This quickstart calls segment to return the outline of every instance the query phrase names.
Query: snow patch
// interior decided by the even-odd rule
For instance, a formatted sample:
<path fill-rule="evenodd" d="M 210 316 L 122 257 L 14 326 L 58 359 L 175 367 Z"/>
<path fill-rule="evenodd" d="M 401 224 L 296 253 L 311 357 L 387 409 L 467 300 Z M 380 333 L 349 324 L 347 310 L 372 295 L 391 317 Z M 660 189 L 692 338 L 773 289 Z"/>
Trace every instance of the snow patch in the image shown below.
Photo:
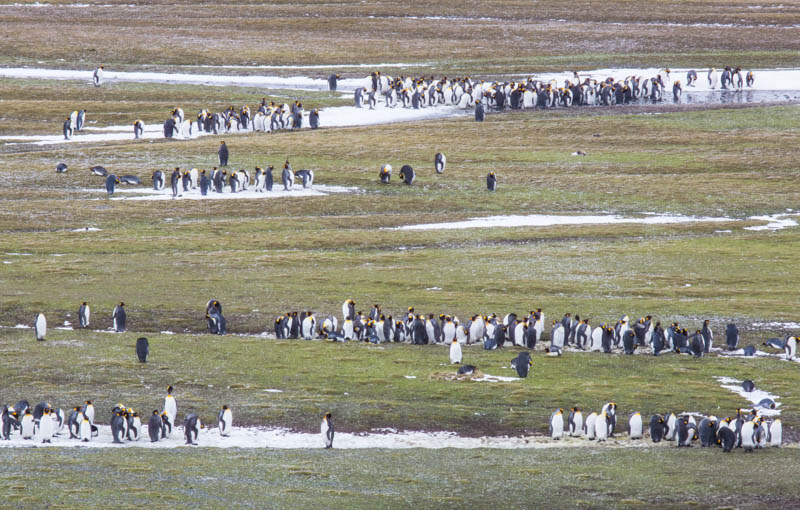
<path fill-rule="evenodd" d="M 484 382 L 511 382 L 520 380 L 519 377 L 495 376 L 493 375 L 485 374 L 479 378 L 472 378 L 471 381 Z"/>
<path fill-rule="evenodd" d="M 743 381 L 728 377 L 716 376 L 715 377 L 722 387 L 738 394 L 755 406 L 764 399 L 772 399 L 775 403 L 777 409 L 759 408 L 759 414 L 767 416 L 778 416 L 782 413 L 779 408 L 781 405 L 779 401 L 779 396 L 771 394 L 757 387 L 751 392 L 745 392 L 741 385 Z"/>
<path fill-rule="evenodd" d="M 767 221 L 766 225 L 753 226 L 749 227 L 744 227 L 745 230 L 758 231 L 762 231 L 766 230 L 775 231 L 781 230 L 789 227 L 793 227 L 798 225 L 797 221 L 788 218 L 788 216 L 798 216 L 798 214 L 775 214 L 777 215 L 755 216 L 749 217 L 750 220 Z"/>
<path fill-rule="evenodd" d="M 729 222 L 738 220 L 722 217 L 700 217 L 657 215 L 649 215 L 643 218 L 625 217 L 617 215 L 507 215 L 503 216 L 491 216 L 483 218 L 471 218 L 465 221 L 411 225 L 393 228 L 390 230 L 435 230 L 481 228 L 503 228 L 531 226 L 582 225 L 611 224 L 668 224 L 706 222 Z"/>
<path fill-rule="evenodd" d="M 237 193 L 231 193 L 229 188 L 225 188 L 222 193 L 209 192 L 207 196 L 202 196 L 199 189 L 182 192 L 177 197 L 173 197 L 171 189 L 157 190 L 140 188 L 117 190 L 111 200 L 150 201 L 179 200 L 220 200 L 243 199 L 261 199 L 295 197 L 325 196 L 335 193 L 352 193 L 360 191 L 358 188 L 352 187 L 321 185 L 315 185 L 311 188 L 295 188 L 289 191 L 279 190 L 274 189 L 270 192 L 258 192 L 251 188 Z M 118 196 L 119 193 L 134 195 L 132 196 Z"/>
<path fill-rule="evenodd" d="M 385 429 L 381 431 L 356 434 L 337 432 L 334 439 L 334 448 L 339 449 L 408 449 L 412 448 L 435 449 L 449 448 L 466 449 L 488 448 L 497 449 L 537 449 L 587 447 L 587 442 L 580 439 L 569 439 L 554 441 L 544 437 L 524 436 L 513 437 L 503 436 L 463 437 L 453 432 L 399 431 Z M 201 429 L 196 442 L 200 447 L 225 448 L 322 449 L 324 445 L 320 433 L 299 433 L 280 428 L 238 427 L 234 426 L 229 437 L 222 437 L 216 427 Z M 143 424 L 141 439 L 137 441 L 126 441 L 120 444 L 114 444 L 110 426 L 98 424 L 99 436 L 86 443 L 70 438 L 67 429 L 59 436 L 53 437 L 52 442 L 43 444 L 40 439 L 23 440 L 19 433 L 12 434 L 10 441 L 0 441 L 0 448 L 41 447 L 124 448 L 168 449 L 184 446 L 185 441 L 181 427 L 177 427 L 171 436 L 154 443 L 150 441 L 146 424 Z M 637 447 L 646 446 L 646 442 L 609 441 L 608 447 Z"/>

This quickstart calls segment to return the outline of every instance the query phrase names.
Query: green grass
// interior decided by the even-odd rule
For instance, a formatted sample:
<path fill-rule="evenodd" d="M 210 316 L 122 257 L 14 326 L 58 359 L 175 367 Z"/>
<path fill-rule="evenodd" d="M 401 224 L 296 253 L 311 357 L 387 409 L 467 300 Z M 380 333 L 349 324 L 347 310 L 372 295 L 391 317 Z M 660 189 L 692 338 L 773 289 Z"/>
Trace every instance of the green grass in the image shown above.
<path fill-rule="evenodd" d="M 739 396 L 719 386 L 714 375 L 754 380 L 759 387 L 781 396 L 786 438 L 798 424 L 793 410 L 800 404 L 792 388 L 799 382 L 795 365 L 772 359 L 738 359 L 715 357 L 699 360 L 668 353 L 660 357 L 570 353 L 556 359 L 535 354 L 533 377 L 508 383 L 496 383 L 448 380 L 458 369 L 448 364 L 447 349 L 440 346 L 381 345 L 271 340 L 257 337 L 149 334 L 152 355 L 147 364 L 139 364 L 134 353 L 136 333 L 114 334 L 86 331 L 52 331 L 44 343 L 35 342 L 31 331 L 3 329 L 0 369 L 9 375 L 4 379 L 3 397 L 12 403 L 24 397 L 31 402 L 47 401 L 67 409 L 89 398 L 95 402 L 101 423 L 118 401 L 142 411 L 160 408 L 167 385 L 174 385 L 181 415 L 195 411 L 205 423 L 216 423 L 215 413 L 224 403 L 233 407 L 237 424 L 285 427 L 306 432 L 318 430 L 319 417 L 329 410 L 334 413 L 339 431 L 357 432 L 389 427 L 401 430 L 451 430 L 467 435 L 533 434 L 546 433 L 549 416 L 556 407 L 598 410 L 609 400 L 618 403 L 621 417 L 639 410 L 646 418 L 656 413 L 700 412 L 725 417 L 750 404 Z M 509 364 L 519 349 L 513 347 L 491 352 L 474 345 L 465 349 L 464 361 L 491 375 L 515 376 Z M 25 369 L 15 369 L 23 352 Z M 264 392 L 268 389 L 280 389 L 283 393 Z"/>
<path fill-rule="evenodd" d="M 736 454 L 726 455 L 716 450 L 663 448 L 640 450 L 601 448 L 524 451 L 476 450 L 323 450 L 307 451 L 183 449 L 168 451 L 126 450 L 124 455 L 81 449 L 23 449 L 3 451 L 7 466 L 27 465 L 25 476 L 10 470 L 0 471 L 0 488 L 7 496 L 8 508 L 30 508 L 48 504 L 72 507 L 102 506 L 112 499 L 120 509 L 163 504 L 180 508 L 289 508 L 323 506 L 327 508 L 402 508 L 413 506 L 428 508 L 496 508 L 500 506 L 547 504 L 563 508 L 736 508 L 745 509 L 784 505 L 791 508 L 799 503 L 792 478 L 774 474 L 797 469 L 796 449 L 767 450 L 754 455 Z M 121 485 L 100 480 L 125 480 Z"/>
<path fill-rule="evenodd" d="M 550 320 L 570 310 L 597 323 L 648 314 L 694 329 L 710 317 L 720 343 L 724 323 L 739 323 L 744 345 L 789 332 L 755 326 L 758 321 L 798 321 L 795 302 L 800 252 L 797 228 L 774 233 L 746 231 L 751 216 L 798 208 L 798 106 L 662 107 L 589 108 L 490 115 L 482 125 L 463 118 L 367 127 L 227 137 L 233 169 L 292 161 L 294 168 L 314 168 L 317 183 L 356 186 L 359 193 L 295 199 L 141 203 L 107 200 L 87 168 L 95 164 L 148 181 L 153 169 L 215 166 L 218 136 L 186 141 L 154 140 L 56 146 L 0 145 L 0 327 L 0 401 L 48 400 L 64 409 L 91 397 L 103 422 L 117 401 L 144 411 L 160 407 L 166 385 L 175 385 L 181 412 L 194 410 L 209 424 L 221 404 L 232 405 L 237 423 L 316 431 L 322 412 L 333 411 L 339 431 L 358 432 L 379 428 L 451 430 L 467 436 L 541 434 L 555 407 L 594 409 L 614 399 L 621 414 L 689 411 L 729 416 L 747 402 L 719 386 L 714 376 L 748 378 L 781 398 L 785 440 L 797 442 L 796 365 L 777 360 L 568 354 L 555 360 L 535 353 L 533 376 L 500 384 L 449 380 L 446 348 L 277 341 L 260 336 L 281 312 L 311 309 L 321 315 L 339 312 L 342 300 L 351 296 L 365 312 L 376 301 L 396 317 L 410 305 L 429 314 L 519 313 L 541 306 Z M 8 7 L 1 11 L 0 64 L 83 69 L 208 72 L 207 65 L 325 65 L 320 69 L 229 69 L 230 74 L 366 76 L 371 70 L 345 64 L 424 63 L 422 67 L 382 69 L 393 75 L 516 77 L 538 72 L 623 67 L 797 67 L 800 14 L 790 6 L 749 9 L 754 1 L 665 1 L 640 8 L 627 2 L 490 0 L 477 9 L 462 2 L 225 2 L 103 2 L 90 8 Z M 560 508 L 741 508 L 798 506 L 790 475 L 798 469 L 794 448 L 724 456 L 719 450 L 652 448 L 588 448 L 526 451 L 475 450 L 347 451 L 192 450 L 111 452 L 76 448 L 5 450 L 0 487 L 10 508 L 164 505 L 199 508 L 330 507 L 341 508 L 553 506 Z M 89 126 L 161 122 L 176 105 L 191 119 L 200 108 L 253 107 L 261 100 L 302 100 L 306 109 L 350 103 L 334 93 L 118 82 L 97 89 L 81 81 L 0 80 L 0 135 L 60 133 L 62 118 L 75 109 L 88 108 Z M 653 226 L 624 225 L 411 232 L 386 227 L 504 214 L 637 213 L 650 212 L 733 217 L 730 223 Z M 128 303 L 130 333 L 56 330 L 86 299 L 93 306 L 93 328 L 107 329 L 115 302 Z M 514 375 L 507 365 L 517 349 L 489 352 L 470 346 L 464 360 L 493 375 Z M 222 300 L 233 336 L 206 336 L 202 308 L 210 297 Z M 385 163 L 414 165 L 419 175 L 415 186 L 377 184 L 378 168 Z M 31 331 L 7 328 L 32 319 L 41 310 L 51 323 L 47 342 L 36 343 Z M 140 334 L 149 337 L 153 355 L 145 366 L 135 361 L 134 342 Z M 435 176 L 431 160 L 438 150 L 449 156 L 445 175 Z M 485 192 L 484 177 L 492 169 L 500 175 L 498 193 Z M 52 173 L 58 160 L 70 165 L 66 176 Z M 411 19 L 410 15 L 466 18 L 445 20 Z M 206 38 L 199 28 L 227 26 Z M 709 22 L 747 26 L 703 28 Z M 101 232 L 73 232 L 88 225 Z"/>

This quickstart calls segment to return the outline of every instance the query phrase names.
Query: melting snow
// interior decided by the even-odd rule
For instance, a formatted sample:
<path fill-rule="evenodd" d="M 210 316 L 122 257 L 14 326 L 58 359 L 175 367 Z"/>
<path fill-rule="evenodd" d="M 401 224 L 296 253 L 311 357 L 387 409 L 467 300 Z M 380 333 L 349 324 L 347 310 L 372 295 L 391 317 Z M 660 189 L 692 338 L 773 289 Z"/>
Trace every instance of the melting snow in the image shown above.
<path fill-rule="evenodd" d="M 616 215 L 509 215 L 505 216 L 493 216 L 482 218 L 472 218 L 464 221 L 401 226 L 392 230 L 430 230 L 453 229 L 486 228 L 499 228 L 529 226 L 581 225 L 604 224 L 623 224 L 630 223 L 653 224 L 691 223 L 700 222 L 730 222 L 735 220 L 730 218 L 647 215 L 649 216 L 641 218 L 624 217 Z"/>
<path fill-rule="evenodd" d="M 776 409 L 759 408 L 759 413 L 768 416 L 777 416 L 781 414 L 779 407 L 782 405 L 778 401 L 780 397 L 769 393 L 756 387 L 752 392 L 745 392 L 741 385 L 743 381 L 728 377 L 714 376 L 720 382 L 722 387 L 738 394 L 755 406 L 764 399 L 772 399 L 775 403 Z"/>
<path fill-rule="evenodd" d="M 173 197 L 171 189 L 156 190 L 149 188 L 118 189 L 111 200 L 151 201 L 174 200 L 214 200 L 237 199 L 260 199 L 294 197 L 325 196 L 332 193 L 350 193 L 357 192 L 359 188 L 338 186 L 316 185 L 310 188 L 295 187 L 289 191 L 284 191 L 279 183 L 271 192 L 256 192 L 253 188 L 232 194 L 229 188 L 225 188 L 222 194 L 209 191 L 208 195 L 202 196 L 199 189 L 182 192 L 177 198 Z M 131 196 L 118 196 L 119 193 L 133 195 Z"/>

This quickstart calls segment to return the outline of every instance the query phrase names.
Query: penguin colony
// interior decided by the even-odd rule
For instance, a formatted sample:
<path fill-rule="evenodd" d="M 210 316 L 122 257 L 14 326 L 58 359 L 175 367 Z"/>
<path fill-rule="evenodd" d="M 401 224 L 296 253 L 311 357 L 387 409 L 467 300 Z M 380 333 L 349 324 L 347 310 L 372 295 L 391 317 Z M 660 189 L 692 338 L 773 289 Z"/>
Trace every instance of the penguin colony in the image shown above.
<path fill-rule="evenodd" d="M 742 448 L 745 453 L 767 447 L 780 447 L 782 443 L 782 423 L 780 419 L 772 420 L 760 415 L 757 407 L 749 411 L 737 409 L 736 415 L 720 419 L 713 415 L 696 419 L 695 415 L 685 414 L 677 416 L 673 413 L 656 414 L 651 417 L 648 424 L 648 435 L 653 443 L 664 441 L 674 441 L 677 447 L 691 447 L 698 439 L 701 447 L 721 447 L 727 454 L 735 448 Z M 566 436 L 581 438 L 603 442 L 613 437 L 617 426 L 618 407 L 616 403 L 610 402 L 603 406 L 599 413 L 595 411 L 584 417 L 580 408 L 574 407 L 570 409 L 565 423 L 563 408 L 556 409 L 551 415 L 549 426 L 549 437 L 554 440 L 559 440 Z M 643 439 L 645 435 L 644 425 L 641 413 L 633 411 L 628 418 L 628 436 L 630 440 Z"/>
<path fill-rule="evenodd" d="M 461 344 L 481 344 L 485 350 L 499 349 L 506 345 L 536 350 L 538 344 L 547 356 L 560 356 L 567 347 L 580 351 L 610 353 L 616 352 L 629 355 L 640 349 L 655 356 L 670 352 L 701 358 L 713 352 L 714 333 L 709 320 L 705 320 L 700 328 L 691 333 L 674 321 L 665 328 L 650 315 L 631 322 L 627 314 L 613 324 L 605 322 L 592 327 L 590 319 L 567 313 L 559 320 L 552 320 L 545 332 L 545 316 L 541 309 L 536 309 L 521 317 L 512 312 L 504 316 L 475 314 L 463 323 L 458 317 L 445 314 L 419 313 L 411 306 L 397 319 L 390 315 L 385 314 L 380 304 L 374 304 L 367 315 L 362 311 L 356 312 L 354 299 L 347 299 L 342 306 L 341 320 L 335 315 L 317 315 L 313 311 L 287 312 L 274 319 L 274 332 L 277 339 L 322 339 L 332 341 L 360 341 L 373 343 L 402 342 L 420 345 L 429 344 L 452 345 L 454 340 Z M 799 338 L 788 334 L 784 339 L 770 338 L 763 345 L 782 350 L 787 359 L 796 359 Z M 724 348 L 729 351 L 738 350 L 739 334 L 736 324 L 727 324 L 725 331 Z M 755 346 L 748 346 L 743 349 L 744 356 L 755 356 Z"/>
<path fill-rule="evenodd" d="M 43 443 L 51 443 L 54 436 L 69 434 L 69 438 L 84 443 L 93 442 L 99 435 L 99 428 L 96 420 L 94 404 L 89 400 L 71 408 L 68 415 L 60 408 L 55 408 L 48 402 L 41 402 L 32 408 L 28 400 L 22 399 L 13 406 L 3 404 L 0 416 L 0 440 L 10 440 L 14 432 L 18 431 L 22 439 L 37 441 Z M 118 402 L 110 411 L 109 422 L 114 444 L 139 441 L 143 437 L 144 429 L 151 442 L 156 442 L 173 436 L 178 415 L 178 408 L 174 393 L 174 389 L 170 384 L 161 410 L 153 410 L 149 417 L 144 418 L 137 411 Z M 183 425 L 183 434 L 187 445 L 196 445 L 200 431 L 206 427 L 195 413 L 189 413 L 184 416 Z M 217 425 L 220 437 L 230 437 L 233 426 L 233 416 L 231 406 L 223 405 L 217 414 Z M 329 411 L 323 417 L 321 424 L 322 443 L 325 449 L 333 448 L 334 430 L 332 415 Z"/>
<path fill-rule="evenodd" d="M 386 108 L 403 107 L 417 109 L 442 105 L 458 106 L 463 109 L 475 107 L 475 121 L 483 121 L 487 111 L 580 106 L 610 106 L 642 101 L 660 102 L 667 96 L 670 86 L 674 102 L 680 101 L 684 86 L 694 88 L 698 78 L 697 70 L 689 70 L 684 81 L 673 79 L 669 68 L 660 71 L 653 76 L 633 75 L 620 78 L 608 77 L 601 81 L 573 72 L 573 78 L 560 83 L 556 79 L 542 80 L 532 76 L 520 81 L 490 81 L 473 79 L 468 76 L 452 78 L 390 76 L 374 70 L 365 80 L 369 85 L 356 88 L 353 97 L 354 107 L 374 109 L 380 96 Z M 218 113 L 202 108 L 193 120 L 187 119 L 183 108 L 175 107 L 163 123 L 162 131 L 164 138 L 190 137 L 195 130 L 214 135 L 239 132 L 269 132 L 300 129 L 307 124 L 312 130 L 320 127 L 319 108 L 305 112 L 302 102 L 280 103 L 263 99 L 253 111 L 247 104 L 235 108 L 232 104 Z M 754 71 L 744 72 L 741 67 L 726 66 L 720 73 L 714 67 L 706 71 L 710 89 L 742 91 L 745 86 L 752 87 L 755 81 Z M 78 110 L 67 117 L 62 127 L 63 136 L 68 140 L 85 124 L 85 110 Z M 139 139 L 144 131 L 144 122 L 138 118 L 132 124 L 134 138 Z M 104 66 L 99 66 L 93 73 L 93 85 L 101 86 Z M 333 74 L 328 77 L 329 89 L 336 92 L 340 74 Z"/>
<path fill-rule="evenodd" d="M 206 170 L 197 168 L 183 169 L 176 167 L 171 171 L 165 170 L 155 170 L 150 177 L 154 190 L 164 190 L 169 184 L 173 197 L 180 197 L 183 193 L 199 189 L 202 196 L 206 196 L 210 193 L 235 193 L 247 190 L 253 190 L 257 192 L 272 192 L 275 182 L 274 165 L 267 165 L 263 168 L 257 165 L 252 173 L 246 169 L 234 170 L 221 169 L 215 166 L 207 174 Z M 290 191 L 295 188 L 295 183 L 305 189 L 313 187 L 315 172 L 310 169 L 293 170 L 287 158 L 280 171 L 279 181 L 284 191 Z M 141 178 L 131 175 L 117 176 L 111 173 L 104 167 L 97 165 L 89 168 L 92 175 L 105 177 L 105 189 L 109 196 L 113 195 L 118 184 L 137 185 L 142 184 Z M 222 141 L 219 153 L 220 166 L 227 166 L 229 154 L 227 146 Z"/>
<path fill-rule="evenodd" d="M 590 320 L 568 312 L 559 320 L 552 320 L 545 332 L 545 316 L 540 307 L 521 317 L 512 312 L 503 316 L 474 314 L 464 323 L 456 316 L 418 313 L 412 306 L 397 319 L 385 314 L 380 304 L 373 304 L 368 314 L 357 311 L 355 300 L 347 299 L 341 307 L 341 322 L 336 314 L 318 316 L 312 311 L 291 311 L 276 317 L 272 326 L 276 339 L 292 339 L 369 342 L 374 344 L 391 342 L 421 345 L 435 344 L 451 346 L 451 358 L 461 360 L 460 345 L 481 344 L 485 350 L 494 350 L 506 345 L 536 350 L 538 344 L 549 357 L 561 356 L 567 347 L 579 351 L 632 355 L 638 350 L 657 356 L 669 352 L 701 358 L 719 350 L 713 348 L 715 335 L 707 319 L 692 334 L 675 321 L 665 328 L 650 315 L 632 322 L 626 314 L 613 324 L 605 322 L 593 327 Z M 225 335 L 229 327 L 219 299 L 211 299 L 205 305 L 206 330 L 212 334 Z M 783 338 L 768 338 L 762 345 L 783 351 L 786 360 L 797 360 L 799 336 L 787 335 Z M 124 302 L 120 302 L 111 314 L 112 330 L 122 332 L 127 331 L 127 315 Z M 732 322 L 726 325 L 724 336 L 724 350 L 735 351 L 739 350 L 739 330 Z M 34 319 L 34 332 L 37 340 L 44 342 L 47 328 L 45 315 L 39 312 Z M 78 308 L 79 327 L 86 328 L 90 325 L 91 307 L 84 300 Z M 137 357 L 144 363 L 150 351 L 147 339 L 141 337 L 137 343 Z M 754 356 L 757 350 L 751 345 L 741 349 L 743 356 Z M 453 346 L 454 342 L 459 344 L 458 351 Z"/>

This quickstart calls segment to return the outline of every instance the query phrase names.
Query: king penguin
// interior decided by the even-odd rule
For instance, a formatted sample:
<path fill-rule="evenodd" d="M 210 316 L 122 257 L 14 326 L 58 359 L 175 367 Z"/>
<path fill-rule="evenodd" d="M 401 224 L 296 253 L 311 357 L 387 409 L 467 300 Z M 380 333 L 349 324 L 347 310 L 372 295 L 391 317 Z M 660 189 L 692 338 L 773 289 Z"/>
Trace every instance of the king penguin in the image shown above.
<path fill-rule="evenodd" d="M 581 410 L 577 407 L 573 407 L 570 411 L 568 418 L 568 434 L 573 437 L 582 435 L 583 431 L 583 419 Z"/>
<path fill-rule="evenodd" d="M 449 358 L 451 364 L 460 364 L 462 361 L 462 351 L 461 346 L 457 339 L 453 338 L 450 348 Z"/>
<path fill-rule="evenodd" d="M 127 316 L 124 307 L 124 302 L 120 302 L 119 305 L 115 306 L 112 316 L 113 323 L 113 327 L 116 332 L 124 332 L 126 329 L 126 324 Z"/>
<path fill-rule="evenodd" d="M 110 197 L 113 195 L 115 191 L 116 185 L 120 183 L 120 181 L 115 174 L 109 174 L 106 178 L 105 185 L 105 189 Z"/>
<path fill-rule="evenodd" d="M 167 395 L 165 396 L 164 407 L 164 411 L 166 411 L 171 419 L 173 424 L 177 417 L 177 405 L 176 400 L 172 393 L 174 389 L 170 384 L 167 389 Z"/>
<path fill-rule="evenodd" d="M 492 192 L 496 191 L 497 187 L 497 179 L 494 170 L 487 175 L 486 180 L 487 190 Z"/>
<path fill-rule="evenodd" d="M 640 439 L 643 437 L 643 433 L 642 418 L 640 412 L 636 412 L 631 415 L 629 422 L 629 439 Z"/>
<path fill-rule="evenodd" d="M 148 433 L 152 442 L 157 442 L 162 434 L 163 423 L 158 411 L 154 410 L 151 415 L 148 422 Z"/>
<path fill-rule="evenodd" d="M 563 418 L 563 409 L 559 408 L 554 411 L 551 415 L 550 420 L 549 431 L 551 439 L 558 440 L 562 438 L 563 434 L 564 423 Z"/>
<path fill-rule="evenodd" d="M 331 449 L 333 444 L 334 434 L 334 425 L 332 420 L 332 416 L 330 412 L 325 414 L 321 423 L 321 433 L 326 450 L 327 449 Z"/>
<path fill-rule="evenodd" d="M 39 313 L 36 317 L 35 322 L 35 336 L 37 341 L 44 341 L 45 339 L 47 327 L 45 317 L 43 313 Z"/>
<path fill-rule="evenodd" d="M 90 313 L 91 315 L 90 307 L 85 300 L 80 306 L 78 312 L 79 323 L 79 327 L 84 328 L 88 327 L 90 322 Z"/>
<path fill-rule="evenodd" d="M 223 405 L 221 410 L 218 416 L 218 424 L 220 436 L 226 437 L 230 436 L 232 425 L 232 414 L 231 410 L 228 405 Z"/>
<path fill-rule="evenodd" d="M 440 152 L 436 153 L 434 162 L 435 164 L 435 170 L 437 174 L 441 174 L 445 171 L 446 163 L 446 158 L 444 154 Z"/>
<path fill-rule="evenodd" d="M 649 428 L 651 440 L 655 443 L 659 443 L 664 437 L 665 428 L 665 424 L 664 420 L 662 416 L 657 414 L 652 416 L 649 424 Z"/>
<path fill-rule="evenodd" d="M 139 361 L 143 363 L 147 362 L 147 357 L 149 353 L 149 344 L 148 339 L 144 337 L 137 338 L 136 347 L 136 353 Z"/>
<path fill-rule="evenodd" d="M 381 184 L 389 184 L 390 182 L 392 171 L 392 166 L 389 164 L 383 164 L 380 170 L 379 177 Z"/>
<path fill-rule="evenodd" d="M 83 415 L 80 415 L 80 421 L 78 425 L 78 431 L 77 438 L 82 442 L 89 442 L 93 436 L 92 431 L 92 425 L 89 419 Z"/>
<path fill-rule="evenodd" d="M 66 173 L 68 168 L 68 167 L 65 163 L 61 162 L 59 162 L 56 167 L 56 173 Z"/>
<path fill-rule="evenodd" d="M 406 185 L 412 185 L 415 179 L 415 173 L 413 169 L 410 165 L 402 165 L 400 172 L 400 177 Z"/>
<path fill-rule="evenodd" d="M 225 142 L 221 140 L 220 145 L 218 151 L 219 166 L 228 166 L 229 151 L 227 146 Z"/>
<path fill-rule="evenodd" d="M 34 426 L 35 426 L 33 414 L 29 408 L 25 410 L 20 423 L 21 431 L 21 435 L 23 439 L 32 439 L 34 435 Z"/>
<path fill-rule="evenodd" d="M 196 445 L 195 441 L 197 440 L 199 433 L 199 429 L 204 428 L 199 418 L 196 414 L 192 413 L 187 415 L 184 421 L 184 432 L 186 440 L 186 445 Z"/>
<path fill-rule="evenodd" d="M 51 443 L 53 435 L 54 423 L 51 414 L 51 410 L 49 406 L 44 408 L 42 416 L 39 421 L 39 435 L 42 443 Z"/>

